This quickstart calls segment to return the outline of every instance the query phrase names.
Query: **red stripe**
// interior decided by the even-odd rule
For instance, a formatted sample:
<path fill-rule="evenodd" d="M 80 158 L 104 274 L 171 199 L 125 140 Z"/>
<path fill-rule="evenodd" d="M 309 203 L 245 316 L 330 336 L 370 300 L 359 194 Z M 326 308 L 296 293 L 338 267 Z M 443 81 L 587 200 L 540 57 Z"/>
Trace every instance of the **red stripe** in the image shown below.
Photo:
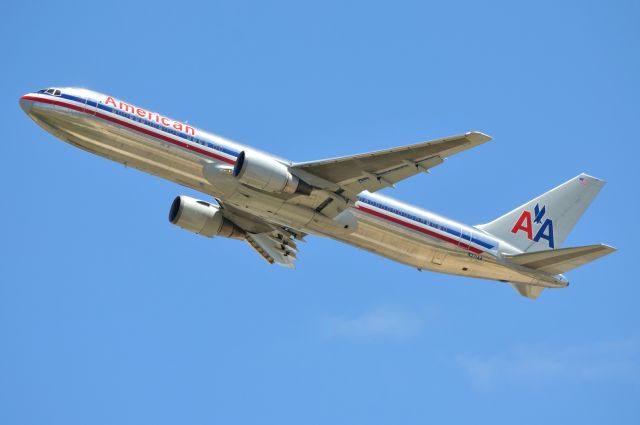
<path fill-rule="evenodd" d="M 399 219 L 379 212 L 362 206 L 358 206 L 357 209 L 392 222 L 420 232 L 433 237 L 450 243 L 468 250 L 476 254 L 481 254 L 483 251 L 458 241 L 454 239 L 440 234 L 416 225 L 412 223 L 409 223 Z"/>
<path fill-rule="evenodd" d="M 51 99 L 42 98 L 30 96 L 23 96 L 21 99 L 29 100 L 63 107 L 92 115 L 114 123 L 131 129 L 138 132 L 167 142 L 186 149 L 194 151 L 198 153 L 230 164 L 235 164 L 234 160 L 213 153 L 196 146 L 191 145 L 184 142 L 178 141 L 169 137 L 135 125 L 125 121 L 103 114 L 102 113 L 85 108 Z"/>

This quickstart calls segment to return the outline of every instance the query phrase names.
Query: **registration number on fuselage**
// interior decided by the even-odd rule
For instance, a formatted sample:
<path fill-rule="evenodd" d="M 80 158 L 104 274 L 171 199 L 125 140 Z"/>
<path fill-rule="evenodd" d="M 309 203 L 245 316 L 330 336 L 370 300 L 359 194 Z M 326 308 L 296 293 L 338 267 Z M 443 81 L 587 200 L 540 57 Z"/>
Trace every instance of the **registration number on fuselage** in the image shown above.
<path fill-rule="evenodd" d="M 475 259 L 476 260 L 482 261 L 483 259 L 484 258 L 480 255 L 470 252 L 468 252 L 467 255 L 471 258 Z"/>

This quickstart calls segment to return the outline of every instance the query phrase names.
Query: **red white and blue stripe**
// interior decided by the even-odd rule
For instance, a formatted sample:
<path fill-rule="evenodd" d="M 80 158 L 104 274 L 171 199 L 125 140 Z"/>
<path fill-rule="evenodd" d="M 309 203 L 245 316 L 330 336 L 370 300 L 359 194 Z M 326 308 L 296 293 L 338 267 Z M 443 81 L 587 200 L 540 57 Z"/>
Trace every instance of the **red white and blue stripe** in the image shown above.
<path fill-rule="evenodd" d="M 462 227 L 430 214 L 414 212 L 396 205 L 379 196 L 371 194 L 359 194 L 356 206 L 357 210 L 423 234 L 476 254 L 480 254 L 496 248 L 497 242 L 488 238 L 484 235 L 480 235 L 478 231 L 466 226 Z"/>

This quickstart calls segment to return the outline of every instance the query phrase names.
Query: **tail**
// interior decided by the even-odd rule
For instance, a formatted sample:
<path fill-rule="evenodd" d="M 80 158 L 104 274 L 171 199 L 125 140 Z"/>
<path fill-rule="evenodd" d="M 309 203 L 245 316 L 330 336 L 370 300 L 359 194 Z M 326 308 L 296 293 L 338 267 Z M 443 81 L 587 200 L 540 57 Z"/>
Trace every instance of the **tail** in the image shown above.
<path fill-rule="evenodd" d="M 559 248 L 584 212 L 604 185 L 604 181 L 583 173 L 487 224 L 475 226 L 501 239 L 524 252 L 533 252 Z"/>
<path fill-rule="evenodd" d="M 583 265 L 616 251 L 615 248 L 603 244 L 599 245 L 593 245 L 542 251 L 525 253 L 512 255 L 505 255 L 505 258 L 511 262 L 531 269 L 553 275 L 561 274 Z M 518 283 L 512 283 L 512 285 L 521 295 L 535 300 L 540 294 L 544 288 L 540 286 L 536 286 Z"/>

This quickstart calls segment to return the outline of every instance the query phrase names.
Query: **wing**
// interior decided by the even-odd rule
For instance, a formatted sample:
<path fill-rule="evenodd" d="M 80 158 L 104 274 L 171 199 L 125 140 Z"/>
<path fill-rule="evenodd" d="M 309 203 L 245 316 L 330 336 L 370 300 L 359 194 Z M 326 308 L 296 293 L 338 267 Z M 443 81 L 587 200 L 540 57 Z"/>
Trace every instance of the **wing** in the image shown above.
<path fill-rule="evenodd" d="M 296 230 L 283 227 L 265 220 L 217 199 L 220 206 L 221 206 L 224 217 L 231 221 L 245 231 L 245 239 L 249 246 L 253 249 L 264 259 L 271 264 L 276 264 L 290 268 L 294 268 L 297 255 L 297 245 L 296 241 L 304 241 L 305 234 Z"/>
<path fill-rule="evenodd" d="M 271 232 L 258 234 L 247 233 L 246 240 L 249 245 L 270 264 L 275 264 L 294 269 L 297 256 L 297 246 L 293 239 L 292 235 L 280 230 L 275 230 Z"/>
<path fill-rule="evenodd" d="M 391 186 L 400 181 L 421 172 L 427 172 L 431 168 L 440 164 L 448 157 L 491 140 L 489 136 L 479 132 L 469 132 L 464 134 L 385 150 L 338 158 L 294 164 L 292 170 L 313 185 L 319 188 L 345 195 L 349 198 L 354 199 L 355 195 L 365 190 L 372 192 Z"/>

